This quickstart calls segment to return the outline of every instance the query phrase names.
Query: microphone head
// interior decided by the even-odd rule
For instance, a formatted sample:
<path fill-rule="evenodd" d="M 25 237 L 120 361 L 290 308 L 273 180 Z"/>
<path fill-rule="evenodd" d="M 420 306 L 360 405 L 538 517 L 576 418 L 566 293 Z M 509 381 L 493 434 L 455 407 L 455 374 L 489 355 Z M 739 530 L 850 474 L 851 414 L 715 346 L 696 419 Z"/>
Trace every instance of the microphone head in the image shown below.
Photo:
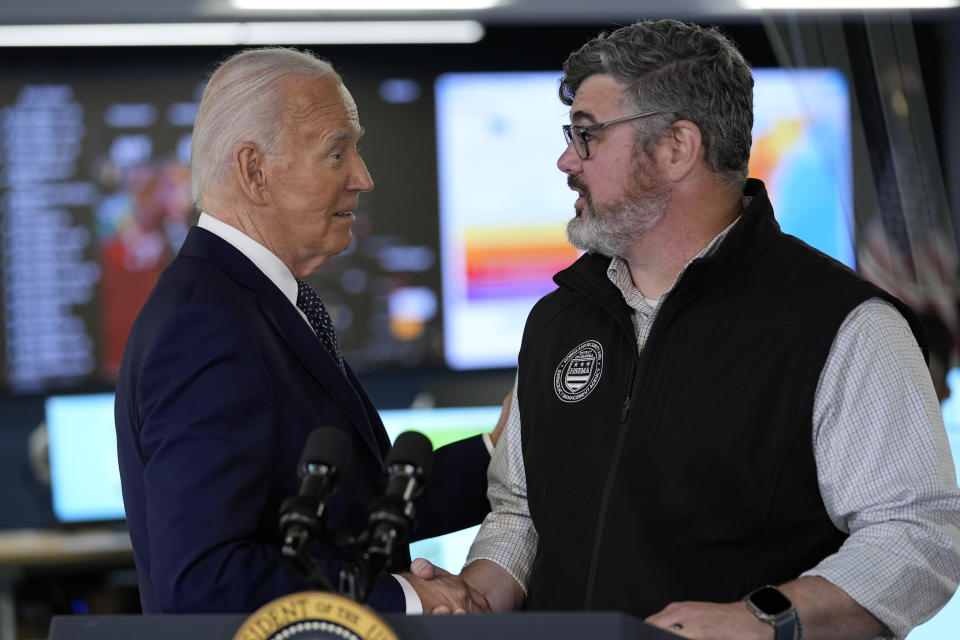
<path fill-rule="evenodd" d="M 298 472 L 301 476 L 311 473 L 314 467 L 321 465 L 332 467 L 342 477 L 350 457 L 351 446 L 348 438 L 341 430 L 331 427 L 320 427 L 311 432 L 307 440 L 298 465 Z"/>
<path fill-rule="evenodd" d="M 386 468 L 398 464 L 406 464 L 416 467 L 421 478 L 421 483 L 425 483 L 430 475 L 433 459 L 433 448 L 429 439 L 421 433 L 414 431 L 407 431 L 400 434 L 386 457 L 385 464 Z"/>

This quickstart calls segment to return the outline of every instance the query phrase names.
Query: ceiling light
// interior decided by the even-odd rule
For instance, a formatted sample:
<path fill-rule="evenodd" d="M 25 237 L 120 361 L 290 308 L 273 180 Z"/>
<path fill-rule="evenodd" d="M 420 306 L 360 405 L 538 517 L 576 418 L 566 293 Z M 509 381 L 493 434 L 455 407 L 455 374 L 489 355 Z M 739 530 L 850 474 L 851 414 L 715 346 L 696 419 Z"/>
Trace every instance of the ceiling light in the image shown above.
<path fill-rule="evenodd" d="M 825 11 L 862 10 L 909 10 L 932 9 L 946 9 L 960 7 L 960 0 L 739 0 L 740 6 L 746 9 L 757 10 L 818 10 Z"/>
<path fill-rule="evenodd" d="M 126 24 L 89 24 L 0 26 L 0 47 L 85 46 L 175 46 L 218 45 L 222 46 L 284 44 L 312 45 L 325 44 L 405 44 L 474 43 L 483 38 L 484 30 L 480 22 L 460 21 L 266 22 L 237 22 Z"/>
<path fill-rule="evenodd" d="M 468 10 L 487 9 L 499 5 L 501 0 L 230 0 L 230 5 L 237 10 L 256 10 L 331 11 L 361 12 L 366 11 L 408 11 L 431 10 Z"/>

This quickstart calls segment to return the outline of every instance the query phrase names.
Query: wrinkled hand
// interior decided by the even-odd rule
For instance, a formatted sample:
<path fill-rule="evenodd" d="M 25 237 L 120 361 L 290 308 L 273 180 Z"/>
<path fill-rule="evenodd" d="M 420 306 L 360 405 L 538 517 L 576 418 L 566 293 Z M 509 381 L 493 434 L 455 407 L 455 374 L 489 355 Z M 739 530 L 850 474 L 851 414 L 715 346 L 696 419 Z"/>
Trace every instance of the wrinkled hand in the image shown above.
<path fill-rule="evenodd" d="M 675 602 L 644 620 L 648 623 L 684 637 L 705 640 L 773 640 L 775 631 L 772 626 L 762 621 L 749 611 L 743 602 L 724 604 L 700 602 Z"/>
<path fill-rule="evenodd" d="M 401 574 L 417 592 L 422 604 L 424 613 L 437 614 L 455 614 L 489 612 L 490 608 L 485 597 L 473 588 L 460 577 L 432 564 L 423 558 L 418 558 L 411 564 L 411 573 Z"/>

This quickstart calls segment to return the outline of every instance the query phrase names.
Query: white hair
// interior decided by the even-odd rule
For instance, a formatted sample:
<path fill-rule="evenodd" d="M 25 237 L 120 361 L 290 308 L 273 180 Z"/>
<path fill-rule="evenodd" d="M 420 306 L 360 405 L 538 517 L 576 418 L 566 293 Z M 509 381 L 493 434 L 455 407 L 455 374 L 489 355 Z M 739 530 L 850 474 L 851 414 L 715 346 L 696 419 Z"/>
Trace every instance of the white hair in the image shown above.
<path fill-rule="evenodd" d="M 200 209 L 202 194 L 216 193 L 222 185 L 230 154 L 235 145 L 242 141 L 253 141 L 264 153 L 276 153 L 280 144 L 284 127 L 282 111 L 287 97 L 280 81 L 289 74 L 298 74 L 313 78 L 331 75 L 340 79 L 330 64 L 310 52 L 288 48 L 272 47 L 245 50 L 224 61 L 212 75 L 204 91 L 194 126 L 191 145 L 191 196 L 196 207 Z"/>

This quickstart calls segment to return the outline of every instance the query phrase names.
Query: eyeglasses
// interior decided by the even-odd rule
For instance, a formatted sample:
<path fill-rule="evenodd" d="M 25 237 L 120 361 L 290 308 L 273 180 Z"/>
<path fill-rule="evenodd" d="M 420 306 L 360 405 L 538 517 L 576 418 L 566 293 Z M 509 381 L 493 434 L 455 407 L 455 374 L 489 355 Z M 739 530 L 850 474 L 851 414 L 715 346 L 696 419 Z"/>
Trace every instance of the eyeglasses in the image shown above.
<path fill-rule="evenodd" d="M 568 145 L 572 143 L 577 154 L 583 160 L 590 158 L 589 141 L 595 137 L 592 133 L 594 131 L 604 129 L 612 125 L 662 113 L 662 112 L 655 111 L 642 113 L 618 119 L 586 126 L 574 125 L 562 125 L 563 132 Z"/>

